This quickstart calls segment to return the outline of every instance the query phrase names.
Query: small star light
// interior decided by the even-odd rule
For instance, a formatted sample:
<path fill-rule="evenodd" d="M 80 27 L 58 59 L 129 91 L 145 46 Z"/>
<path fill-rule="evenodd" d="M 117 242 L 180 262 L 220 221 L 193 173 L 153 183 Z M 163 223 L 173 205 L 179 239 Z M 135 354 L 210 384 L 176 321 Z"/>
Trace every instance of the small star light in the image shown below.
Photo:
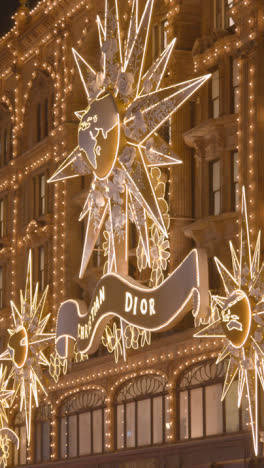
<path fill-rule="evenodd" d="M 264 263 L 260 264 L 260 232 L 253 253 L 251 249 L 249 233 L 245 190 L 243 186 L 242 193 L 242 215 L 239 252 L 236 252 L 231 241 L 230 247 L 233 271 L 229 272 L 225 266 L 215 257 L 215 261 L 218 271 L 222 280 L 225 296 L 212 296 L 211 305 L 214 322 L 196 334 L 195 337 L 219 337 L 225 339 L 224 347 L 217 360 L 217 364 L 229 355 L 229 360 L 222 395 L 223 400 L 235 378 L 238 378 L 238 407 L 241 406 L 242 396 L 245 391 L 247 398 L 255 453 L 258 454 L 258 378 L 264 390 L 264 335 L 263 331 L 264 323 Z"/>
<path fill-rule="evenodd" d="M 78 145 L 51 177 L 50 183 L 69 178 L 92 174 L 92 182 L 79 220 L 87 219 L 86 232 L 79 278 L 84 276 L 88 263 L 102 228 L 105 232 L 108 241 L 106 273 L 114 272 L 123 273 L 128 256 L 128 226 L 129 220 L 135 224 L 149 267 L 150 258 L 148 220 L 154 222 L 160 232 L 167 238 L 167 231 L 162 214 L 161 203 L 153 187 L 150 174 L 151 168 L 155 166 L 169 166 L 182 163 L 170 147 L 157 133 L 160 128 L 211 76 L 207 75 L 165 88 L 160 87 L 170 57 L 174 49 L 176 38 L 172 41 L 143 75 L 147 47 L 150 31 L 154 0 L 147 1 L 139 23 L 138 16 L 138 0 L 133 0 L 130 22 L 125 42 L 121 41 L 118 5 L 116 0 L 106 0 L 104 19 L 97 18 L 101 58 L 98 72 L 94 71 L 74 49 L 73 54 L 87 99 L 87 108 L 75 113 L 79 121 L 78 134 Z"/>
<path fill-rule="evenodd" d="M 0 356 L 0 360 L 7 360 L 12 361 L 12 367 L 10 372 L 9 379 L 13 379 L 13 392 L 12 403 L 17 395 L 19 395 L 20 401 L 20 411 L 24 411 L 26 423 L 28 444 L 30 442 L 31 424 L 31 410 L 34 403 L 38 408 L 38 393 L 40 389 L 47 395 L 41 379 L 42 375 L 42 366 L 49 366 L 49 363 L 43 352 L 44 350 L 54 338 L 54 334 L 44 333 L 50 314 L 43 316 L 48 289 L 46 288 L 38 303 L 38 283 L 33 294 L 32 268 L 32 253 L 30 250 L 29 254 L 25 292 L 20 291 L 20 312 L 11 300 L 11 309 L 12 313 L 13 327 L 8 331 L 10 335 L 7 350 Z"/>

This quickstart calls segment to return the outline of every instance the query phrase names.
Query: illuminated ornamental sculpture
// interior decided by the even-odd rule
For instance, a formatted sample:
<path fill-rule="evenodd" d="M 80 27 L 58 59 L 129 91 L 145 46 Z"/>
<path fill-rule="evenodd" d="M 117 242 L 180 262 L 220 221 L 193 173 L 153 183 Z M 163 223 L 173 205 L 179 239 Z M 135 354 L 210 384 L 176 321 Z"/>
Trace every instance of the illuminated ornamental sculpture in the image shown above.
<path fill-rule="evenodd" d="M 158 331 L 175 323 L 175 317 L 183 314 L 190 305 L 194 290 L 200 291 L 200 271 L 205 260 L 194 250 L 172 279 L 165 281 L 164 289 L 160 288 L 170 255 L 167 229 L 169 225 L 168 207 L 164 198 L 165 186 L 159 166 L 170 166 L 181 162 L 168 145 L 157 133 L 160 127 L 183 105 L 185 101 L 209 79 L 208 75 L 165 88 L 159 87 L 175 44 L 175 39 L 170 43 L 147 71 L 143 74 L 146 52 L 149 36 L 154 0 L 148 0 L 138 25 L 138 0 L 133 2 L 128 33 L 125 43 L 121 43 L 118 7 L 116 0 L 106 0 L 104 21 L 97 17 L 101 55 L 100 72 L 95 72 L 74 49 L 73 53 L 88 102 L 86 109 L 75 113 L 79 120 L 78 145 L 51 177 L 50 182 L 92 174 L 92 182 L 79 220 L 87 219 L 86 232 L 80 271 L 80 278 L 84 277 L 87 266 L 101 230 L 104 231 L 105 242 L 103 246 L 107 259 L 104 270 L 104 276 L 97 287 L 88 311 L 86 304 L 79 301 L 68 301 L 61 306 L 58 317 L 57 332 L 57 350 L 61 358 L 68 357 L 77 340 L 80 353 L 90 353 L 96 350 L 105 330 L 102 341 L 109 351 L 115 353 L 116 361 L 121 353 L 125 359 L 125 349 L 150 341 L 150 331 Z M 121 276 L 128 274 L 128 239 L 129 221 L 135 224 L 138 234 L 137 260 L 139 269 L 151 267 L 151 285 L 156 288 L 151 290 Z M 187 279 L 182 292 L 172 305 L 167 304 L 182 287 L 184 269 Z M 107 326 L 114 316 L 121 320 L 121 328 Z M 166 310 L 167 316 L 161 317 L 161 309 Z M 197 315 L 200 303 L 198 299 L 195 309 Z M 206 291 L 207 272 L 203 277 Z M 167 298 L 161 291 L 167 291 Z"/>
<path fill-rule="evenodd" d="M 31 433 L 31 411 L 34 404 L 38 407 L 38 393 L 40 390 L 47 395 L 42 380 L 42 366 L 49 366 L 49 363 L 43 351 L 54 339 L 54 334 L 45 333 L 45 329 L 51 314 L 44 315 L 45 304 L 48 288 L 46 288 L 38 303 L 38 283 L 33 294 L 32 267 L 32 254 L 30 250 L 29 255 L 25 290 L 24 294 L 20 290 L 20 312 L 11 300 L 13 328 L 8 331 L 10 335 L 7 350 L 0 356 L 0 360 L 10 360 L 12 363 L 12 368 L 9 376 L 9 380 L 13 381 L 13 390 L 12 401 L 18 395 L 20 402 L 20 411 L 24 411 L 27 431 L 27 440 L 29 445 Z"/>
<path fill-rule="evenodd" d="M 213 323 L 197 333 L 195 337 L 219 337 L 225 339 L 224 347 L 218 358 L 217 363 L 229 356 L 229 361 L 222 396 L 223 401 L 234 379 L 238 378 L 238 406 L 240 407 L 244 391 L 248 400 L 249 412 L 255 453 L 258 454 L 258 378 L 264 390 L 264 336 L 263 332 L 264 322 L 263 281 L 264 265 L 260 263 L 260 233 L 259 233 L 253 255 L 251 250 L 248 223 L 245 191 L 243 186 L 242 199 L 242 220 L 239 251 L 237 253 L 230 241 L 230 247 L 232 259 L 233 273 L 229 272 L 219 260 L 215 258 L 216 265 L 223 283 L 225 297 L 212 295 L 212 313 L 214 317 Z"/>

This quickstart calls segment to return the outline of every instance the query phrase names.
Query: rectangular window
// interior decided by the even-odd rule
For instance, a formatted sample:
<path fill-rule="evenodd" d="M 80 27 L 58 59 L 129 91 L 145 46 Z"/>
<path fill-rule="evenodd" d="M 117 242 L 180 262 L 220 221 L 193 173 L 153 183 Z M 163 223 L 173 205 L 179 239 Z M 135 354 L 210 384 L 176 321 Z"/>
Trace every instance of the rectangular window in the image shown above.
<path fill-rule="evenodd" d="M 125 408 L 124 409 L 124 404 L 119 404 L 121 405 L 117 405 L 116 411 L 117 421 L 117 449 L 121 449 L 124 448 L 124 420 L 125 416 L 124 412 Z"/>
<path fill-rule="evenodd" d="M 232 77 L 233 103 L 233 113 L 238 113 L 239 111 L 239 59 L 237 58 L 233 58 L 232 61 Z"/>
<path fill-rule="evenodd" d="M 167 33 L 168 21 L 166 20 L 162 20 L 160 24 L 160 52 L 162 52 L 167 46 Z"/>
<path fill-rule="evenodd" d="M 163 418 L 163 400 L 162 396 L 157 397 L 153 398 L 153 443 L 155 444 L 162 443 L 163 441 L 163 429 L 164 425 Z"/>
<path fill-rule="evenodd" d="M 180 439 L 188 439 L 189 437 L 189 419 L 188 398 L 188 391 L 183 391 L 181 392 L 180 393 L 180 429 L 179 427 L 180 435 Z"/>
<path fill-rule="evenodd" d="M 91 414 L 92 413 L 88 412 L 87 413 L 83 413 L 79 414 L 79 454 L 80 456 L 85 455 L 87 455 L 91 453 Z"/>
<path fill-rule="evenodd" d="M 220 160 L 216 160 L 216 161 L 211 162 L 209 167 L 210 187 L 210 198 L 209 196 L 210 204 L 210 215 L 215 215 L 215 216 L 219 215 L 221 210 L 220 195 Z"/>
<path fill-rule="evenodd" d="M 45 284 L 45 248 L 44 246 L 40 246 L 38 249 L 38 278 L 39 286 L 41 291 L 44 290 Z"/>
<path fill-rule="evenodd" d="M 239 208 L 239 155 L 238 151 L 236 151 L 231 153 L 231 173 L 232 171 L 231 178 L 232 176 L 231 183 L 232 183 L 231 190 L 231 195 L 232 211 L 237 211 Z"/>
<path fill-rule="evenodd" d="M 46 421 L 42 423 L 42 455 L 43 461 L 49 461 L 50 457 L 50 425 L 49 421 Z"/>
<path fill-rule="evenodd" d="M 4 165 L 6 165 L 8 161 L 8 139 L 7 130 L 5 130 L 4 133 L 4 162 L 3 160 Z"/>
<path fill-rule="evenodd" d="M 137 445 L 140 446 L 149 445 L 151 442 L 151 401 L 150 399 L 146 399 L 144 400 L 138 401 L 137 406 Z"/>
<path fill-rule="evenodd" d="M 205 425 L 206 429 L 206 435 L 222 434 L 223 430 L 223 416 L 222 418 L 223 411 L 221 399 L 222 391 L 222 384 L 218 384 L 214 385 L 208 386 L 205 389 L 205 409 L 206 421 Z"/>
<path fill-rule="evenodd" d="M 217 31 L 218 30 L 226 28 L 233 26 L 234 22 L 232 18 L 229 13 L 230 9 L 233 5 L 234 0 L 214 0 L 214 27 Z"/>
<path fill-rule="evenodd" d="M 135 447 L 135 402 L 130 402 L 126 404 L 126 447 Z"/>
<path fill-rule="evenodd" d="M 211 90 L 212 110 L 212 117 L 214 118 L 218 118 L 220 114 L 220 85 L 219 74 L 219 70 L 217 70 L 212 73 L 211 84 Z"/>
<path fill-rule="evenodd" d="M 103 438 L 102 440 L 103 434 L 103 411 L 104 410 L 100 409 L 99 410 L 95 410 L 92 415 L 93 421 L 93 452 L 95 453 L 99 453 L 103 451 Z"/>
<path fill-rule="evenodd" d="M 67 418 L 65 417 L 60 419 L 60 457 L 62 458 L 66 458 L 67 454 Z"/>
<path fill-rule="evenodd" d="M 237 404 L 238 385 L 238 381 L 236 380 L 235 380 L 230 387 L 227 394 L 225 398 L 225 414 L 226 432 L 238 432 L 239 430 L 239 410 Z"/>
<path fill-rule="evenodd" d="M 191 418 L 191 438 L 202 437 L 203 435 L 203 401 L 202 388 L 198 388 L 190 391 L 190 396 Z"/>
<path fill-rule="evenodd" d="M 39 177 L 39 201 L 40 205 L 39 208 L 39 212 L 40 216 L 45 215 L 46 213 L 46 178 L 45 174 L 41 174 Z"/>
<path fill-rule="evenodd" d="M 20 442 L 19 455 L 20 453 L 19 460 L 20 464 L 22 465 L 26 464 L 26 426 L 22 426 L 20 429 Z"/>
<path fill-rule="evenodd" d="M 68 435 L 69 441 L 68 440 L 69 445 L 69 456 L 70 458 L 78 456 L 77 455 L 77 415 L 73 415 L 68 417 L 68 431 L 69 437 Z"/>

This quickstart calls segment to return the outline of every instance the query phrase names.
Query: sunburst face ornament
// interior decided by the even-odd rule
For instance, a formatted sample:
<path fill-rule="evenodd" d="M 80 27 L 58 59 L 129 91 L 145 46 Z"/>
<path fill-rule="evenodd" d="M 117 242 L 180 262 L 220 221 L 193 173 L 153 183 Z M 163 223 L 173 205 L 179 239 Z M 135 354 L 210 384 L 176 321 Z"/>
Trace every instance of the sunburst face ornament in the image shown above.
<path fill-rule="evenodd" d="M 78 145 L 51 177 L 51 182 L 92 173 L 93 179 L 79 220 L 87 219 L 86 230 L 80 273 L 80 279 L 84 276 L 87 266 L 101 229 L 107 232 L 108 243 L 107 254 L 107 272 L 127 273 L 128 247 L 128 226 L 129 220 L 135 224 L 148 265 L 150 265 L 149 238 L 148 220 L 155 224 L 158 230 L 167 238 L 167 233 L 158 198 L 153 188 L 149 169 L 153 166 L 168 166 L 182 163 L 178 157 L 158 134 L 159 129 L 184 103 L 195 92 L 211 77 L 208 75 L 165 88 L 159 87 L 175 44 L 175 39 L 170 43 L 144 74 L 145 56 L 149 37 L 154 0 L 147 0 L 141 19 L 138 21 L 138 0 L 133 1 L 130 23 L 126 40 L 122 44 L 120 30 L 118 0 L 106 0 L 104 20 L 97 19 L 101 57 L 100 61 L 101 69 L 96 73 L 83 58 L 73 49 L 73 54 L 88 102 L 86 109 L 74 113 L 79 120 L 78 135 Z"/>
<path fill-rule="evenodd" d="M 196 334 L 195 337 L 215 337 L 224 338 L 225 344 L 218 358 L 217 363 L 229 356 L 229 362 L 223 389 L 222 400 L 224 399 L 235 378 L 238 378 L 238 406 L 240 407 L 243 394 L 247 396 L 249 413 L 255 453 L 258 454 L 258 379 L 264 389 L 264 263 L 260 264 L 260 232 L 252 255 L 249 233 L 245 192 L 244 186 L 242 193 L 242 216 L 239 251 L 237 253 L 230 241 L 230 247 L 232 259 L 233 272 L 229 272 L 225 266 L 215 257 L 215 261 L 218 271 L 222 280 L 225 296 L 212 296 L 211 306 L 214 319 L 211 324 Z"/>
<path fill-rule="evenodd" d="M 8 331 L 10 336 L 8 341 L 7 350 L 0 356 L 0 360 L 8 360 L 12 362 L 12 368 L 9 377 L 13 381 L 12 402 L 18 394 L 20 401 L 20 411 L 24 411 L 26 423 L 28 444 L 30 442 L 31 428 L 31 410 L 33 405 L 38 406 L 38 394 L 40 391 L 46 393 L 42 380 L 42 366 L 49 366 L 49 363 L 43 351 L 50 344 L 54 338 L 54 334 L 44 332 L 49 319 L 50 314 L 43 316 L 48 289 L 47 287 L 38 302 L 38 283 L 33 294 L 32 265 L 32 254 L 30 250 L 28 261 L 26 284 L 25 293 L 20 292 L 20 312 L 11 300 L 11 307 L 13 324 L 13 328 Z"/>

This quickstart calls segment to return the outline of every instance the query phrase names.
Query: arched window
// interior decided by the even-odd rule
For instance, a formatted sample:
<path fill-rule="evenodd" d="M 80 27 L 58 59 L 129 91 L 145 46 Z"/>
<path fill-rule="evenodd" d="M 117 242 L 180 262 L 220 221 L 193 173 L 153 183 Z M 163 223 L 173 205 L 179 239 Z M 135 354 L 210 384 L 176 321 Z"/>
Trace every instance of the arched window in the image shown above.
<path fill-rule="evenodd" d="M 213 361 L 201 364 L 190 368 L 182 375 L 177 386 L 178 422 L 178 439 L 186 439 L 204 437 L 224 433 L 237 432 L 247 428 L 248 422 L 248 415 L 246 403 L 246 399 L 242 399 L 242 410 L 237 407 L 237 380 L 233 382 L 223 402 L 221 400 L 224 379 L 226 374 L 227 365 L 226 361 L 217 364 Z"/>
<path fill-rule="evenodd" d="M 60 459 L 69 458 L 104 452 L 105 446 L 105 394 L 99 390 L 88 390 L 72 396 L 65 401 L 60 409 L 59 417 L 60 443 Z"/>
<path fill-rule="evenodd" d="M 3 167 L 8 164 L 12 157 L 12 125 L 11 114 L 5 106 L 1 104 L 0 109 L 0 167 Z"/>
<path fill-rule="evenodd" d="M 18 413 L 15 418 L 14 425 L 14 430 L 17 435 L 19 439 L 19 449 L 14 448 L 13 453 L 13 465 L 16 466 L 24 465 L 27 463 L 26 442 L 26 426 L 24 417 L 22 413 Z"/>
<path fill-rule="evenodd" d="M 36 463 L 49 461 L 50 457 L 50 430 L 51 410 L 50 405 L 42 405 L 36 410 L 35 425 L 35 459 Z"/>
<path fill-rule="evenodd" d="M 165 378 L 159 375 L 145 375 L 127 382 L 120 390 L 116 397 L 116 448 L 119 449 L 157 444 L 161 444 L 165 442 L 167 438 L 167 430 L 168 426 L 167 415 L 168 398 L 167 395 L 167 382 Z"/>

